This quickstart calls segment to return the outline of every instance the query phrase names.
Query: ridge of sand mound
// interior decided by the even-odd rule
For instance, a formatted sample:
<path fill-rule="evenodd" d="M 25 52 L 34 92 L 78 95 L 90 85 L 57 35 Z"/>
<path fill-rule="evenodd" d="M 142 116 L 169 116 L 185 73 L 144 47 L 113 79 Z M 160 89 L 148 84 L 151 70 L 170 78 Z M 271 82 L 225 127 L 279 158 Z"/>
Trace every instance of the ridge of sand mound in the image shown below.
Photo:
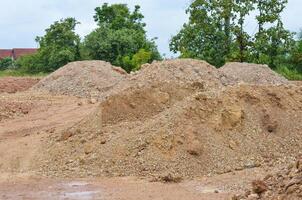
<path fill-rule="evenodd" d="M 277 163 L 285 163 L 301 151 L 302 145 L 301 131 L 302 117 L 302 88 L 291 86 L 255 86 L 243 85 L 208 91 L 197 89 L 188 93 L 180 99 L 166 100 L 157 102 L 156 112 L 151 112 L 148 107 L 152 107 L 152 103 L 141 101 L 142 105 L 129 105 L 125 113 L 122 108 L 112 114 L 113 108 L 119 108 L 117 103 L 110 104 L 111 97 L 100 104 L 99 108 L 88 118 L 72 128 L 65 131 L 49 136 L 48 143 L 44 145 L 47 153 L 40 157 L 37 163 L 42 164 L 40 173 L 52 176 L 65 176 L 69 177 L 78 176 L 140 176 L 155 177 L 170 174 L 174 177 L 200 177 L 210 174 L 224 173 L 236 170 L 240 170 L 262 166 L 272 166 Z M 158 93 L 147 88 L 141 88 L 140 94 L 154 95 Z M 175 101 L 172 107 L 169 101 Z M 134 97 L 137 91 L 133 91 Z"/>
<path fill-rule="evenodd" d="M 126 72 L 120 68 L 112 66 L 110 63 L 102 61 L 76 61 L 78 62 L 73 62 L 66 65 L 56 71 L 43 79 L 37 84 L 32 88 L 35 90 L 45 90 L 55 94 L 71 95 L 81 97 L 90 97 L 97 96 L 101 93 L 108 91 L 121 81 L 126 78 Z"/>
<path fill-rule="evenodd" d="M 121 68 L 113 67 L 108 63 L 101 61 L 85 61 L 69 63 L 69 64 L 61 68 L 42 80 L 36 85 L 34 86 L 34 90 L 45 90 L 57 94 L 73 95 L 80 97 L 94 98 L 99 100 L 103 100 L 115 94 L 118 94 L 125 90 L 133 90 L 133 88 L 150 87 L 153 85 L 166 84 L 178 84 L 176 85 L 193 84 L 210 89 L 220 87 L 222 86 L 219 73 L 217 72 L 216 68 L 203 61 L 201 61 L 190 59 L 178 59 L 174 60 L 169 60 L 158 62 L 154 62 L 151 64 L 145 64 L 140 71 L 130 74 L 126 74 Z"/>
<path fill-rule="evenodd" d="M 284 84 L 288 83 L 288 80 L 275 72 L 272 70 L 266 65 L 254 64 L 249 63 L 245 63 L 229 62 L 231 63 L 227 63 L 222 67 L 218 70 L 230 78 L 233 79 L 234 83 L 233 84 L 241 83 L 256 84 L 262 84 L 277 85 Z"/>

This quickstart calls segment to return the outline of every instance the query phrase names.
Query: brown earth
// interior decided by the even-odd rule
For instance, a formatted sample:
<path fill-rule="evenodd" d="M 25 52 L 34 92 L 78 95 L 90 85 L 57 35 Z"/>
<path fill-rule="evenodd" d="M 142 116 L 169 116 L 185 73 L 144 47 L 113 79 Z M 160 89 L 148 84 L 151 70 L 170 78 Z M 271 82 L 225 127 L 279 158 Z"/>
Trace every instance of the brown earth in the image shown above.
<path fill-rule="evenodd" d="M 39 82 L 40 78 L 21 77 L 2 77 L 4 78 L 0 78 L 0 93 L 14 93 L 22 91 L 24 91 L 30 88 L 38 82 Z"/>
<path fill-rule="evenodd" d="M 263 178 L 264 170 L 254 169 L 210 177 L 204 177 L 201 179 L 183 181 L 179 183 L 170 183 L 152 182 L 143 179 L 132 177 L 99 178 L 65 179 L 47 179 L 39 177 L 25 177 L 23 176 L 12 179 L 9 177 L 3 177 L 0 181 L 0 200 L 20 199 L 37 200 L 43 199 L 44 200 L 62 199 L 67 200 L 84 200 L 82 199 L 97 200 L 103 199 L 110 200 L 136 200 L 138 199 L 151 200 L 221 200 L 230 199 L 236 192 L 246 190 L 245 186 L 255 178 Z"/>
<path fill-rule="evenodd" d="M 302 87 L 294 84 L 290 84 L 269 72 L 260 75 L 268 77 L 254 79 L 252 83 L 237 84 L 243 73 L 238 73 L 238 77 L 233 77 L 202 61 L 186 60 L 169 60 L 146 65 L 138 72 L 126 74 L 121 69 L 100 61 L 88 61 L 72 63 L 43 79 L 31 90 L 14 94 L 2 94 L 0 100 L 0 181 L 0 191 L 5 199 L 14 199 L 12 187 L 24 198 L 35 199 L 25 195 L 32 195 L 38 199 L 49 192 L 55 196 L 70 192 L 68 188 L 60 188 L 60 184 L 83 178 L 100 192 L 108 183 L 107 191 L 117 191 L 115 184 L 121 180 L 122 192 L 103 197 L 107 199 L 121 199 L 129 191 L 129 199 L 136 196 L 133 188 L 142 188 L 136 199 L 158 199 L 164 194 L 165 190 L 178 193 L 167 195 L 167 199 L 177 196 L 189 199 L 224 199 L 235 193 L 241 192 L 249 187 L 249 183 L 255 178 L 261 180 L 266 172 L 292 161 L 302 152 Z M 189 189 L 196 187 L 192 181 L 202 185 L 207 183 L 215 188 L 206 193 Z M 127 176 L 143 178 L 143 182 L 135 181 L 130 187 L 131 179 L 112 178 L 107 177 L 129 177 Z M 8 180 L 19 181 L 19 175 L 28 177 L 18 184 L 10 185 Z M 39 187 L 45 193 L 38 193 L 38 189 L 29 190 L 27 185 Z M 173 182 L 170 187 L 152 181 Z M 83 192 L 90 191 L 90 187 L 83 188 Z M 82 191 L 73 188 L 71 192 Z M 155 190 L 160 192 L 152 197 Z M 54 188 L 46 188 L 49 183 Z M 151 197 L 143 196 L 150 193 Z M 74 199 L 69 196 L 65 198 Z"/>
<path fill-rule="evenodd" d="M 252 199 L 275 200 L 286 200 L 288 199 L 293 200 L 297 200 L 302 199 L 302 160 L 298 158 L 295 162 L 289 165 L 283 165 L 283 168 L 275 170 L 269 173 L 261 180 L 255 180 L 252 182 L 252 186 L 250 190 L 247 190 L 244 194 L 240 195 L 233 195 L 233 199 L 243 200 L 246 199 Z"/>
<path fill-rule="evenodd" d="M 302 121 L 302 88 L 283 86 L 246 86 L 229 87 L 221 91 L 211 92 L 190 91 L 187 98 L 177 99 L 170 98 L 166 101 L 160 101 L 156 98 L 148 98 L 157 95 L 157 91 L 148 90 L 136 91 L 128 98 L 122 92 L 113 102 L 110 98 L 102 103 L 95 112 L 79 124 L 61 133 L 50 135 L 45 146 L 49 151 L 36 163 L 43 164 L 42 171 L 48 175 L 74 177 L 79 176 L 144 176 L 157 178 L 171 174 L 175 177 L 186 178 L 201 177 L 208 174 L 217 174 L 263 166 L 273 166 L 280 163 L 285 163 L 292 160 L 292 156 L 301 152 L 302 146 L 301 127 Z M 147 98 L 151 100 L 137 105 L 134 97 L 139 95 L 142 100 Z M 71 136 L 65 140 L 59 140 L 65 132 L 69 132 Z"/>

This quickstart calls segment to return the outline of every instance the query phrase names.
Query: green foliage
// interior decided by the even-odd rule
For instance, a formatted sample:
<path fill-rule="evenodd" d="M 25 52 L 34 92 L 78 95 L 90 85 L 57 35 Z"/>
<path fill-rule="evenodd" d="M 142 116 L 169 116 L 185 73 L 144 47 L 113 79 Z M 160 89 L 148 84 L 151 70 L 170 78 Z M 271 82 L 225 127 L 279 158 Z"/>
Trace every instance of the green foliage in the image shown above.
<path fill-rule="evenodd" d="M 229 46 L 225 46 L 230 42 L 230 35 L 231 26 L 229 22 L 230 18 L 232 17 L 229 9 L 229 5 L 225 0 L 224 3 L 226 4 L 220 4 L 219 1 L 195 0 L 190 6 L 187 11 L 190 15 L 189 23 L 185 24 L 182 29 L 177 35 L 172 38 L 170 45 L 170 49 L 175 53 L 180 52 L 181 57 L 189 57 L 203 59 L 208 61 L 208 62 L 217 66 L 221 66 L 224 62 L 229 51 Z"/>
<path fill-rule="evenodd" d="M 114 30 L 118 30 L 122 28 L 124 28 L 133 29 L 138 31 L 145 32 L 144 28 L 146 24 L 142 22 L 142 21 L 144 17 L 140 12 L 140 6 L 136 5 L 135 10 L 131 13 L 129 9 L 126 4 L 118 4 L 108 5 L 108 3 L 103 3 L 102 7 L 98 7 L 95 9 L 96 13 L 94 16 L 94 18 L 100 28 L 108 28 Z"/>
<path fill-rule="evenodd" d="M 284 66 L 278 66 L 276 70 L 276 72 L 277 72 L 285 77 L 290 80 L 298 80 L 302 81 L 302 73 L 291 67 L 291 68 Z"/>
<path fill-rule="evenodd" d="M 296 71 L 297 71 L 302 74 L 302 30 L 301 30 L 298 36 L 298 40 L 297 40 L 291 55 L 292 56 L 291 59 L 292 63 L 295 67 Z"/>
<path fill-rule="evenodd" d="M 138 53 L 140 49 L 143 49 L 151 54 L 150 61 L 161 59 L 160 55 L 155 44 L 154 40 L 148 40 L 144 29 L 145 25 L 142 21 L 143 16 L 140 12 L 140 7 L 136 6 L 134 11 L 130 12 L 129 8 L 124 4 L 114 4 L 110 6 L 105 4 L 101 7 L 96 8 L 96 14 L 94 17 L 99 27 L 94 31 L 85 37 L 85 39 L 81 48 L 81 52 L 82 58 L 89 59 L 95 59 L 107 61 L 115 65 L 123 67 L 127 71 L 135 70 L 136 66 L 124 61 L 126 56 L 132 61 L 133 56 Z"/>
<path fill-rule="evenodd" d="M 45 72 L 51 72 L 68 63 L 68 62 L 75 61 L 80 59 L 80 38 L 75 32 L 75 28 L 78 23 L 74 18 L 68 18 L 58 21 L 54 22 L 46 31 L 45 35 L 41 37 L 37 37 L 36 40 L 39 43 L 40 47 L 37 54 L 21 57 L 17 62 L 17 64 L 21 69 L 30 73 Z"/>
<path fill-rule="evenodd" d="M 13 66 L 14 64 L 14 63 L 11 57 L 7 57 L 0 60 L 0 70 L 5 70 Z"/>
<path fill-rule="evenodd" d="M 137 52 L 139 53 L 134 54 L 131 59 L 129 56 L 127 56 L 123 57 L 122 61 L 127 71 L 135 71 L 140 69 L 141 65 L 142 65 L 151 61 L 151 59 L 152 53 L 143 49 L 141 49 Z"/>
<path fill-rule="evenodd" d="M 40 60 L 40 54 L 34 54 L 32 55 L 28 55 L 20 57 L 16 62 L 16 66 L 18 67 L 19 71 L 26 73 L 30 73 L 33 74 L 45 71 L 45 67 L 44 67 L 42 62 Z"/>
<path fill-rule="evenodd" d="M 75 26 L 80 23 L 73 18 L 67 18 L 57 21 L 53 24 L 46 30 L 46 34 L 42 37 L 37 37 L 36 40 L 40 45 L 40 48 L 38 54 L 39 62 L 41 62 L 40 66 L 43 66 L 45 72 L 50 72 L 55 70 L 71 61 L 80 60 L 80 51 L 79 53 L 80 45 L 80 37 L 75 32 Z"/>
<path fill-rule="evenodd" d="M 267 64 L 272 68 L 275 68 L 288 60 L 289 55 L 294 45 L 293 34 L 286 30 L 283 26 L 280 15 L 285 7 L 287 0 L 194 0 L 186 12 L 190 14 L 189 22 L 183 26 L 182 30 L 177 35 L 172 38 L 170 45 L 170 49 L 175 53 L 179 52 L 181 57 L 189 57 L 203 59 L 214 65 L 219 67 L 228 61 L 251 62 Z M 254 35 L 249 35 L 244 29 L 246 17 L 255 9 L 258 14 L 255 19 L 258 21 L 258 32 Z"/>

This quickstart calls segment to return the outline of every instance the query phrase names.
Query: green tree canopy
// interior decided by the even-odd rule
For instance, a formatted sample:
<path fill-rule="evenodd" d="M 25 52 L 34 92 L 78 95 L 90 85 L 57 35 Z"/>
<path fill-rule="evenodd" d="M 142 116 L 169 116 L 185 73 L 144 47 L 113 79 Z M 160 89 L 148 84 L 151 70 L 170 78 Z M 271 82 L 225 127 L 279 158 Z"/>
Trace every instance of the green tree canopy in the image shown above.
<path fill-rule="evenodd" d="M 136 5 L 133 12 L 130 11 L 126 4 L 118 4 L 108 5 L 106 2 L 102 7 L 98 7 L 95 9 L 96 13 L 94 18 L 99 27 L 91 33 L 85 37 L 82 48 L 82 55 L 88 59 L 95 59 L 108 61 L 115 65 L 122 66 L 128 73 L 138 67 L 134 65 L 129 66 L 129 62 L 125 63 L 125 56 L 131 60 L 142 48 L 145 51 L 150 52 L 151 56 L 148 62 L 155 60 L 161 59 L 161 58 L 154 40 L 148 40 L 144 29 L 145 25 L 142 21 L 144 16 L 140 13 L 140 7 Z"/>
<path fill-rule="evenodd" d="M 180 32 L 170 40 L 170 49 L 175 53 L 179 52 L 182 57 L 190 57 L 203 59 L 216 66 L 221 66 L 227 61 L 252 62 L 269 64 L 273 69 L 287 57 L 293 43 L 293 35 L 284 28 L 280 15 L 285 7 L 287 0 L 194 0 L 187 10 L 190 16 L 189 22 L 185 24 Z M 258 32 L 254 35 L 249 35 L 244 29 L 246 17 L 254 10 L 258 13 L 255 19 L 258 23 Z"/>
<path fill-rule="evenodd" d="M 41 37 L 37 37 L 36 40 L 39 44 L 40 47 L 37 54 L 25 57 L 16 62 L 20 66 L 25 70 L 32 73 L 41 72 L 51 72 L 68 63 L 80 59 L 80 50 L 79 52 L 80 44 L 80 38 L 75 32 L 75 26 L 80 23 L 73 18 L 66 18 L 59 21 L 54 22 L 50 27 L 45 30 L 46 34 Z"/>

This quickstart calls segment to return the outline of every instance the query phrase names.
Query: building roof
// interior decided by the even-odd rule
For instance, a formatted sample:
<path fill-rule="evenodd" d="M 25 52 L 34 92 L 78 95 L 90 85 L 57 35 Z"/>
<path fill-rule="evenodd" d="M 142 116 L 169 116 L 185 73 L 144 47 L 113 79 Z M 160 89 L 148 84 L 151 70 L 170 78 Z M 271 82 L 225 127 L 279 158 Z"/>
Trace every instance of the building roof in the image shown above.
<path fill-rule="evenodd" d="M 8 57 L 12 57 L 12 50 L 10 49 L 0 49 L 0 59 L 2 59 Z"/>
<path fill-rule="evenodd" d="M 36 48 L 16 48 L 12 49 L 0 49 L 0 59 L 7 58 L 5 57 L 10 57 L 14 59 L 15 60 L 21 57 L 21 56 L 30 55 L 35 53 L 39 50 Z"/>
<path fill-rule="evenodd" d="M 26 55 L 30 55 L 36 53 L 38 49 L 36 48 L 15 48 L 13 49 L 12 50 L 13 58 L 16 59 L 20 58 L 22 56 Z"/>

